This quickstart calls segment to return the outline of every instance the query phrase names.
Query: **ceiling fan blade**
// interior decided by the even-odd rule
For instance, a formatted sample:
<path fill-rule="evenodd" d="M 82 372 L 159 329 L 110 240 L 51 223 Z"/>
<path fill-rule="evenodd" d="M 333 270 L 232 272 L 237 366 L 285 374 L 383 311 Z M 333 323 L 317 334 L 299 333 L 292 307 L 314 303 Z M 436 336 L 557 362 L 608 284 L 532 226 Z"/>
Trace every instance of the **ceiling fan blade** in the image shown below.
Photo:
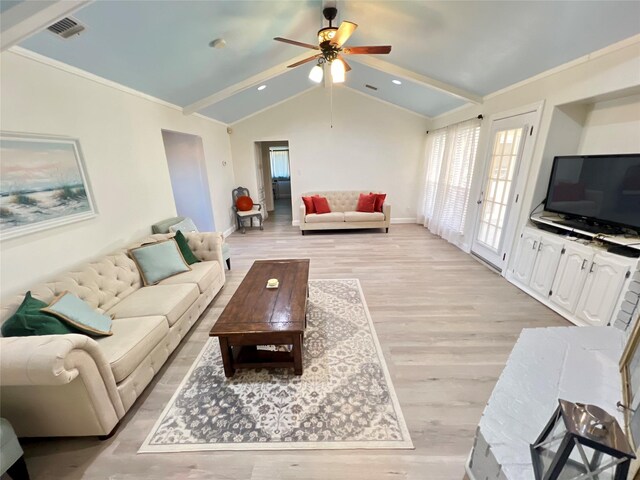
<path fill-rule="evenodd" d="M 345 67 L 345 71 L 347 72 L 353 69 L 350 66 L 347 62 L 342 55 L 338 55 L 338 58 L 344 63 Z"/>
<path fill-rule="evenodd" d="M 297 62 L 287 66 L 287 68 L 293 68 L 312 61 L 321 56 L 319 54 L 313 56 Z"/>
<path fill-rule="evenodd" d="M 319 50 L 319 47 L 314 45 L 284 38 L 280 37 L 275 37 L 274 40 L 277 41 L 293 45 L 311 49 L 318 50 Z"/>
<path fill-rule="evenodd" d="M 343 21 L 337 31 L 330 43 L 339 47 L 343 45 L 353 33 L 358 26 L 357 24 L 347 21 Z"/>
<path fill-rule="evenodd" d="M 386 54 L 390 53 L 392 46 L 356 46 L 354 47 L 343 47 L 343 54 Z"/>

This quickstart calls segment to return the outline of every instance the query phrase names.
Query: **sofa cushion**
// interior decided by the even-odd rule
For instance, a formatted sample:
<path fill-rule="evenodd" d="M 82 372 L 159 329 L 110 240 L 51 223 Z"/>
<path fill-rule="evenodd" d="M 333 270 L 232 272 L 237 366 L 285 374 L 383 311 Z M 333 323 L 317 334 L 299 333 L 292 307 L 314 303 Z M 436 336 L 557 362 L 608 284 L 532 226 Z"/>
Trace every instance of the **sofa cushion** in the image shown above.
<path fill-rule="evenodd" d="M 163 316 L 148 316 L 144 317 L 121 318 L 114 321 L 112 327 L 113 335 L 96 340 L 110 365 L 117 384 L 125 379 L 141 362 L 168 334 L 169 326 Z"/>
<path fill-rule="evenodd" d="M 141 288 L 120 302 L 106 313 L 113 315 L 113 319 L 144 316 L 154 316 L 158 315 L 165 316 L 170 326 L 174 324 L 187 310 L 199 296 L 199 290 L 196 284 L 187 283 L 176 285 L 156 285 Z"/>
<path fill-rule="evenodd" d="M 384 214 L 380 212 L 365 212 L 349 211 L 344 213 L 344 218 L 345 222 L 373 222 L 384 221 Z"/>
<path fill-rule="evenodd" d="M 305 219 L 306 223 L 313 223 L 336 222 L 344 222 L 344 213 L 340 212 L 330 212 L 332 213 L 320 214 L 310 214 L 306 215 Z"/>
<path fill-rule="evenodd" d="M 200 292 L 204 292 L 221 274 L 221 270 L 220 263 L 216 261 L 207 261 L 191 265 L 192 269 L 191 271 L 182 273 L 166 279 L 160 282 L 159 285 L 193 284 L 197 284 Z"/>

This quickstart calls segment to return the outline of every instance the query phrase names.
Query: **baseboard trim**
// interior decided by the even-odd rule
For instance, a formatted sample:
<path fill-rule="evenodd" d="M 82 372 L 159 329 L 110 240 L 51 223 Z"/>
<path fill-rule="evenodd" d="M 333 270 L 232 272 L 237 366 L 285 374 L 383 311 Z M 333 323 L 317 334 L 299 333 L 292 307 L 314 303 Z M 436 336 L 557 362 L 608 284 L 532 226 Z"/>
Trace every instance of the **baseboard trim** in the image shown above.
<path fill-rule="evenodd" d="M 237 230 L 237 228 L 236 226 L 232 226 L 230 227 L 222 233 L 224 239 L 230 235 L 235 231 Z"/>
<path fill-rule="evenodd" d="M 392 224 L 410 224 L 417 223 L 416 219 L 411 217 L 407 217 L 403 218 L 392 218 L 390 222 Z M 293 220 L 292 222 L 292 226 L 300 226 L 300 221 L 298 220 Z"/>
<path fill-rule="evenodd" d="M 413 224 L 417 223 L 417 222 L 416 218 L 410 217 L 402 217 L 400 218 L 392 218 L 390 222 L 392 224 Z"/>

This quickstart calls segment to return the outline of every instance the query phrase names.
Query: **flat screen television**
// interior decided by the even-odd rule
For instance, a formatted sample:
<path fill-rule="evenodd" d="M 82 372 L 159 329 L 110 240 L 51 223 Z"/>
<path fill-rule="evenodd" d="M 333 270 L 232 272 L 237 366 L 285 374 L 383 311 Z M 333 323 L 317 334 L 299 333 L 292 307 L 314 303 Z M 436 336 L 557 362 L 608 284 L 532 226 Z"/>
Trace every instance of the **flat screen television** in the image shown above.
<path fill-rule="evenodd" d="M 589 224 L 614 227 L 623 227 L 640 232 L 640 154 L 630 154 L 558 156 L 554 159 L 544 210 L 564 215 L 569 219 L 579 219 Z"/>

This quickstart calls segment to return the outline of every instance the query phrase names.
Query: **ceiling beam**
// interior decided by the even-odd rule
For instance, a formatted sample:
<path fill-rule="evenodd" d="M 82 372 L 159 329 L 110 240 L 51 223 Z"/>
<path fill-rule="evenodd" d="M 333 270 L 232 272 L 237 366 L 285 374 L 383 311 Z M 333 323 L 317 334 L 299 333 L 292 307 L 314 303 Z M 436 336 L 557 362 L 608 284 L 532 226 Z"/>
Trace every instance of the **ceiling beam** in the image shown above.
<path fill-rule="evenodd" d="M 439 91 L 471 103 L 478 104 L 483 104 L 482 97 L 465 90 L 435 79 L 428 77 L 398 66 L 376 57 L 368 55 L 349 55 L 349 61 L 354 61 L 391 75 L 400 78 L 408 80 Z"/>
<path fill-rule="evenodd" d="M 305 59 L 315 54 L 310 51 L 301 54 L 291 59 L 252 76 L 240 82 L 223 89 L 213 94 L 199 100 L 183 108 L 183 112 L 186 116 L 192 114 L 232 96 L 240 92 L 253 87 L 273 78 L 283 74 L 290 70 L 286 66 Z"/>
<path fill-rule="evenodd" d="M 68 15 L 89 4 L 93 0 L 55 0 L 57 1 L 39 2 L 23 1 L 8 9 L 2 15 L 2 21 L 0 25 L 0 51 L 4 51 L 10 47 L 41 31 L 47 27 Z"/>

